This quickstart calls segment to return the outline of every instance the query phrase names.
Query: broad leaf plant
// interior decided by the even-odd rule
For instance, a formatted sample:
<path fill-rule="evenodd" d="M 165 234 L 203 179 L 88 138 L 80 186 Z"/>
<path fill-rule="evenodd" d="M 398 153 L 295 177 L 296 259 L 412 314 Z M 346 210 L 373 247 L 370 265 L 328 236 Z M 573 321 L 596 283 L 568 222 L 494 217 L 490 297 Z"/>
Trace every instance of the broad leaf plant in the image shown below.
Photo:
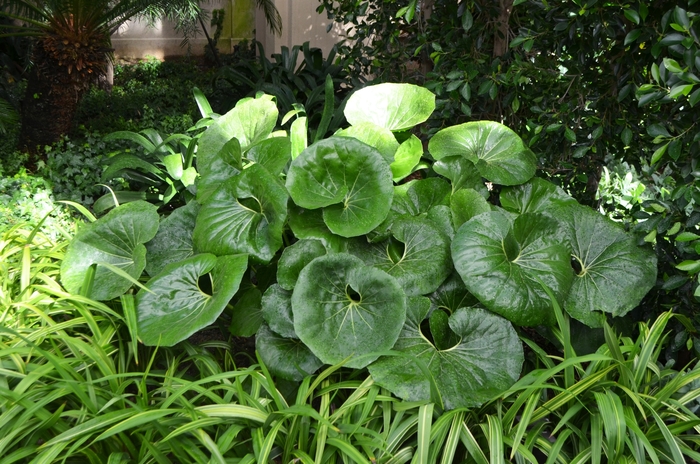
<path fill-rule="evenodd" d="M 300 118 L 294 135 L 276 129 L 278 114 L 274 98 L 263 94 L 242 100 L 229 112 L 214 120 L 198 140 L 196 194 L 192 201 L 159 220 L 156 206 L 140 201 L 123 204 L 81 230 L 71 244 L 62 267 L 63 282 L 69 291 L 104 300 L 115 298 L 143 280 L 136 295 L 139 338 L 147 345 L 172 346 L 217 320 L 224 311 L 232 318 L 231 333 L 240 336 L 256 335 L 256 347 L 263 361 L 276 376 L 297 382 L 326 364 L 342 363 L 351 368 L 368 368 L 375 381 L 405 400 L 434 402 L 447 409 L 480 405 L 518 381 L 523 361 L 523 348 L 514 326 L 547 326 L 556 324 L 552 298 L 573 317 L 592 327 L 601 327 L 607 316 L 621 316 L 635 307 L 656 281 L 656 257 L 614 222 L 577 202 L 558 187 L 536 176 L 536 157 L 515 132 L 496 122 L 478 121 L 448 127 L 436 133 L 426 146 L 410 130 L 428 119 L 435 107 L 435 96 L 427 89 L 407 84 L 380 84 L 356 91 L 347 102 L 345 114 L 350 126 L 307 146 L 306 121 Z"/>

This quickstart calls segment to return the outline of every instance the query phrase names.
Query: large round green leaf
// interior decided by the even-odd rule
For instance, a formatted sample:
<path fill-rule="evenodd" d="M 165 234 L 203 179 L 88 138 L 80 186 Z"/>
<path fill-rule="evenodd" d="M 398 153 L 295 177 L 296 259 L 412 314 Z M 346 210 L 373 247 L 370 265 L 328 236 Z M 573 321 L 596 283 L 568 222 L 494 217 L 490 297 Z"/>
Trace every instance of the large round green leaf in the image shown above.
<path fill-rule="evenodd" d="M 301 272 L 292 296 L 292 306 L 295 332 L 319 359 L 328 364 L 336 364 L 351 356 L 346 366 L 357 368 L 364 367 L 377 358 L 376 353 L 391 348 L 396 341 L 406 316 L 405 295 L 396 279 L 378 269 L 366 266 L 359 258 L 343 253 L 324 256 L 314 259 Z"/>
<path fill-rule="evenodd" d="M 377 150 L 353 138 L 345 137 L 332 137 L 312 145 L 302 152 L 291 164 L 288 174 L 286 186 L 294 202 L 303 208 L 312 209 L 323 208 L 323 218 L 328 227 L 333 233 L 346 237 L 360 236 L 367 233 L 379 225 L 388 214 L 393 196 L 393 185 L 390 167 Z"/>
<path fill-rule="evenodd" d="M 132 286 L 132 282 L 116 274 L 107 267 L 99 264 L 105 263 L 119 268 L 135 279 L 139 278 L 146 265 L 146 249 L 143 244 L 151 240 L 158 230 L 159 217 L 155 206 L 143 201 L 137 201 L 124 204 L 112 210 L 103 217 L 92 223 L 84 225 L 75 236 L 68 247 L 61 268 L 61 282 L 70 293 L 79 294 L 87 272 L 92 265 L 96 264 L 93 287 L 88 297 L 97 300 L 110 300 L 123 294 Z"/>
<path fill-rule="evenodd" d="M 242 278 L 247 268 L 247 255 L 222 256 L 218 258 L 210 254 L 199 254 L 182 261 L 168 265 L 162 272 L 151 279 L 147 284 L 149 291 L 141 290 L 136 296 L 136 305 L 138 321 L 138 334 L 143 343 L 147 345 L 171 346 L 187 338 L 197 331 L 211 324 L 216 320 L 238 289 Z M 213 292 L 209 294 L 206 289 L 200 288 L 200 278 L 206 274 Z"/>
<path fill-rule="evenodd" d="M 558 221 L 542 213 L 526 213 L 514 219 L 509 213 L 500 210 L 479 214 L 461 226 L 452 243 L 452 257 L 456 268 L 469 291 L 479 299 L 486 308 L 505 317 L 518 325 L 532 326 L 542 324 L 552 325 L 555 321 L 551 301 L 542 286 L 543 283 L 552 290 L 559 304 L 563 304 L 572 281 L 573 273 L 570 262 L 570 249 L 566 244 L 565 233 Z"/>
<path fill-rule="evenodd" d="M 604 320 L 603 313 L 609 313 L 615 316 L 622 316 L 637 306 L 641 300 L 656 282 L 657 270 L 657 259 L 653 250 L 637 246 L 634 237 L 608 218 L 589 208 L 578 204 L 567 204 L 551 212 L 567 224 L 576 271 L 571 289 L 564 306 L 571 316 L 592 327 L 601 327 Z"/>
<path fill-rule="evenodd" d="M 427 316 L 430 305 L 428 298 L 414 297 L 409 299 L 406 322 L 393 349 L 405 355 L 383 357 L 368 367 L 375 382 L 407 401 L 439 401 L 445 409 L 479 406 L 512 386 L 519 377 L 524 357 L 521 343 L 516 332 L 508 321 L 481 308 L 461 308 L 448 318 L 449 327 L 459 339 L 459 343 L 447 349 L 439 350 L 421 333 L 421 323 Z M 431 394 L 430 379 L 419 367 L 419 361 L 427 368 L 436 388 L 437 398 Z"/>
<path fill-rule="evenodd" d="M 336 133 L 335 136 L 352 137 L 375 148 L 383 157 L 389 165 L 394 161 L 394 156 L 400 145 L 391 131 L 370 122 L 364 122 L 355 126 L 351 126 Z"/>
<path fill-rule="evenodd" d="M 348 100 L 344 110 L 345 117 L 350 124 L 357 125 L 368 121 L 391 131 L 400 131 L 408 129 L 426 121 L 435 110 L 435 95 L 423 87 L 407 84 L 384 83 L 363 88 L 353 93 Z"/>
<path fill-rule="evenodd" d="M 514 187 L 508 187 L 503 189 L 500 194 L 500 201 L 503 208 L 509 211 L 520 214 L 527 212 L 543 212 L 552 207 L 555 201 L 558 204 L 570 202 L 575 203 L 577 202 L 559 187 L 543 179 L 537 177 L 524 184 Z"/>
<path fill-rule="evenodd" d="M 192 201 L 185 206 L 175 209 L 168 217 L 161 221 L 158 231 L 152 240 L 146 243 L 147 255 L 146 272 L 151 276 L 158 274 L 169 264 L 186 259 L 194 254 L 192 236 L 200 206 L 196 201 Z"/>
<path fill-rule="evenodd" d="M 200 172 L 207 172 L 210 163 L 224 145 L 233 138 L 237 139 L 243 151 L 253 144 L 269 137 L 276 124 L 278 116 L 277 106 L 272 97 L 268 95 L 264 95 L 255 99 L 250 98 L 240 100 L 233 109 L 215 120 L 199 138 L 197 153 L 197 165 Z"/>
<path fill-rule="evenodd" d="M 350 244 L 349 251 L 359 257 L 367 264 L 382 270 L 396 278 L 403 288 L 405 293 L 410 296 L 427 294 L 435 291 L 444 280 L 448 277 L 452 270 L 450 254 L 450 242 L 431 221 L 425 218 L 405 217 L 394 222 L 391 227 L 392 239 L 377 243 L 368 243 L 363 240 L 358 240 Z"/>
<path fill-rule="evenodd" d="M 279 335 L 263 324 L 258 331 L 255 338 L 256 348 L 262 360 L 272 373 L 282 378 L 298 382 L 308 375 L 312 374 L 324 364 L 308 349 L 303 342 L 297 339 L 287 338 Z"/>
<path fill-rule="evenodd" d="M 287 192 L 277 179 L 260 165 L 254 164 L 246 169 L 239 175 L 225 182 L 201 207 L 194 230 L 194 243 L 197 251 L 212 253 L 219 256 L 229 254 L 246 253 L 263 262 L 269 262 L 282 244 L 282 234 L 287 214 Z"/>
<path fill-rule="evenodd" d="M 429 143 L 429 151 L 436 160 L 449 156 L 462 155 L 474 164 L 482 176 L 492 182 L 503 185 L 516 185 L 521 184 L 533 177 L 536 169 L 536 157 L 524 144 L 519 136 L 513 131 L 502 124 L 491 121 L 476 121 L 446 128 L 436 133 Z"/>

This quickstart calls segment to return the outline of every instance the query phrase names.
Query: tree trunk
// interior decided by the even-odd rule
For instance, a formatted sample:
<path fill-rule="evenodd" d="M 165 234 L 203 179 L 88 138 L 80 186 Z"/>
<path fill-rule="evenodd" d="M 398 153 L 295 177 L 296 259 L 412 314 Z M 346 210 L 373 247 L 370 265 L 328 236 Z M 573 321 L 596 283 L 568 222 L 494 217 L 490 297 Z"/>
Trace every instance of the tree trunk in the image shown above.
<path fill-rule="evenodd" d="M 29 153 L 34 156 L 35 160 L 43 159 L 44 146 L 57 142 L 62 135 L 66 134 L 70 131 L 79 102 L 88 85 L 76 82 L 76 76 L 69 73 L 67 67 L 52 61 L 42 49 L 41 42 L 35 45 L 34 64 L 29 75 L 28 82 L 21 113 L 21 128 L 19 140 L 19 149 Z"/>
<path fill-rule="evenodd" d="M 496 25 L 494 37 L 493 57 L 501 57 L 507 52 L 509 45 L 508 37 L 509 31 L 509 21 L 512 10 L 513 0 L 499 0 L 499 15 L 496 21 Z"/>

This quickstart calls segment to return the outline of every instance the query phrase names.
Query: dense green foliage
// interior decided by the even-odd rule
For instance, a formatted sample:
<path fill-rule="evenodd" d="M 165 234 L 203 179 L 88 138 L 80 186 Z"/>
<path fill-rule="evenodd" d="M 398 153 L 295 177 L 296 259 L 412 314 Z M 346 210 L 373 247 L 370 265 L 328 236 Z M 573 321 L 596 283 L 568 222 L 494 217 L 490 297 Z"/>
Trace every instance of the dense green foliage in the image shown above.
<path fill-rule="evenodd" d="M 434 95 L 424 88 L 405 84 L 384 84 L 355 91 L 343 109 L 350 126 L 330 137 L 308 144 L 307 118 L 298 116 L 288 132 L 276 130 L 279 118 L 277 106 L 269 94 L 244 99 L 223 116 L 214 115 L 201 95 L 197 96 L 207 130 L 185 143 L 197 143 L 196 179 L 186 203 L 158 224 L 157 208 L 135 197 L 115 196 L 123 204 L 78 232 L 63 261 L 61 279 L 68 290 L 99 300 L 113 300 L 136 285 L 145 269 L 150 278 L 135 298 L 139 338 L 147 345 L 171 346 L 215 322 L 226 311 L 232 335 L 249 336 L 257 332 L 256 344 L 263 360 L 277 376 L 298 381 L 324 364 L 342 363 L 351 368 L 369 368 L 375 381 L 406 400 L 433 401 L 440 410 L 479 405 L 517 381 L 524 354 L 513 326 L 551 326 L 555 321 L 551 298 L 575 318 L 594 329 L 603 326 L 607 314 L 621 317 L 633 309 L 656 280 L 656 262 L 650 250 L 639 248 L 629 234 L 612 221 L 580 204 L 550 182 L 535 178 L 535 156 L 512 130 L 489 120 L 458 125 L 439 130 L 428 144 L 430 164 L 423 160 L 423 145 L 407 131 L 427 120 L 434 110 Z M 141 143 L 172 176 L 176 172 L 184 180 L 183 165 L 192 165 L 191 150 L 165 151 L 169 143 L 147 132 L 114 134 Z M 155 175 L 156 165 L 127 154 L 122 168 L 139 165 Z M 499 206 L 489 204 L 487 182 L 501 186 Z M 393 185 L 427 166 L 429 177 Z M 334 99 L 328 98 L 321 126 L 332 118 Z M 391 348 L 400 354 L 376 360 Z M 185 144 L 184 135 L 166 139 Z"/>
<path fill-rule="evenodd" d="M 373 60 L 365 60 L 366 44 L 340 50 L 350 61 L 325 60 L 308 45 L 221 71 L 212 94 L 191 66 L 170 68 L 153 60 L 119 70 L 124 86 L 111 96 L 94 91 L 85 104 L 86 141 L 72 137 L 49 148 L 41 172 L 48 181 L 23 174 L 0 180 L 0 369 L 0 462 L 86 462 L 442 462 L 700 462 L 700 366 L 689 356 L 700 347 L 694 305 L 700 236 L 696 224 L 694 104 L 697 100 L 695 13 L 674 5 L 517 2 L 508 21 L 521 27 L 508 49 L 497 36 L 499 13 L 494 4 L 436 2 L 386 3 L 357 15 L 367 2 L 336 2 L 333 7 L 377 36 Z M 349 93 L 363 78 L 345 70 L 353 64 L 423 82 L 432 90 L 389 83 Z M 101 192 L 100 181 L 114 189 L 91 206 L 100 219 L 83 210 L 90 223 L 79 224 L 54 203 L 48 188 L 89 205 Z M 240 353 L 241 339 L 255 335 L 257 358 Z M 5 171 L 15 172 L 25 158 L 3 159 Z M 635 60 L 637 72 L 621 80 L 620 70 Z M 615 88 L 605 66 L 618 62 Z M 100 118 L 99 105 L 111 105 L 113 117 Z M 468 120 L 479 117 L 508 122 L 517 132 L 495 122 Z M 196 81 L 210 98 L 196 90 L 194 103 L 189 96 Z M 656 280 L 656 293 L 637 305 Z"/>
<path fill-rule="evenodd" d="M 421 130 L 428 135 L 454 122 L 487 119 L 503 122 L 518 132 L 538 156 L 538 166 L 546 176 L 580 201 L 608 212 L 637 234 L 639 243 L 650 242 L 656 247 L 659 269 L 657 285 L 642 307 L 645 317 L 653 317 L 661 307 L 677 307 L 690 318 L 682 325 L 675 323 L 683 341 L 677 345 L 677 350 L 699 337 L 700 317 L 696 295 L 698 253 L 690 236 L 680 233 L 696 234 L 700 216 L 697 209 L 696 166 L 697 139 L 698 63 L 697 2 L 663 2 L 535 1 L 494 2 L 445 0 L 392 2 L 371 1 L 322 1 L 322 8 L 337 22 L 356 24 L 339 50 L 353 70 L 379 81 L 396 80 L 421 83 L 436 93 L 436 113 Z M 644 190 L 643 196 L 609 187 L 625 185 Z"/>
<path fill-rule="evenodd" d="M 5 375 L 0 382 L 0 451 L 6 462 L 25 462 L 40 458 L 44 462 L 87 462 L 124 461 L 161 462 L 292 462 L 293 458 L 305 463 L 350 462 L 405 463 L 415 459 L 421 462 L 492 462 L 513 459 L 529 462 L 565 463 L 599 458 L 617 462 L 683 462 L 685 457 L 698 461 L 698 402 L 700 369 L 673 369 L 659 363 L 659 353 L 668 340 L 663 334 L 671 314 L 667 312 L 652 325 L 641 323 L 637 340 L 617 336 L 606 327 L 606 343 L 594 354 L 578 357 L 571 348 L 568 318 L 558 311 L 558 335 L 564 355 L 548 355 L 530 340 L 525 375 L 514 385 L 479 408 L 459 409 L 440 414 L 432 403 L 398 401 L 361 371 L 349 371 L 336 365 L 293 385 L 272 377 L 263 363 L 246 366 L 225 341 L 183 342 L 172 348 L 150 348 L 137 342 L 133 296 L 106 305 L 63 290 L 57 275 L 72 231 L 54 240 L 21 224 L 0 234 L 0 307 L 0 361 Z"/>

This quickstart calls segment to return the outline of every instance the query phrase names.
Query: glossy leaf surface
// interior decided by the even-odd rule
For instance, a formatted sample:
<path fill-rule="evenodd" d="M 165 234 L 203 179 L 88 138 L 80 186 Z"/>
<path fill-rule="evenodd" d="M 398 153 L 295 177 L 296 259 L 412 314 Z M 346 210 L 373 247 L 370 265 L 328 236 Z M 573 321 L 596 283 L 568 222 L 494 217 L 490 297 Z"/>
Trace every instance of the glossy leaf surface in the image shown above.
<path fill-rule="evenodd" d="M 362 88 L 351 95 L 346 104 L 344 113 L 349 123 L 355 126 L 364 122 L 370 122 L 391 131 L 399 131 L 409 129 L 427 120 L 435 109 L 435 95 L 423 87 L 407 84 L 383 83 Z"/>
<path fill-rule="evenodd" d="M 619 225 L 595 211 L 579 204 L 572 204 L 555 210 L 554 214 L 566 219 L 571 242 L 573 256 L 578 268 L 568 297 L 564 307 L 573 317 L 592 327 L 601 327 L 604 318 L 602 313 L 609 313 L 617 317 L 625 314 L 637 306 L 643 297 L 656 284 L 657 266 L 657 259 L 653 250 L 637 246 L 633 236 L 624 231 Z"/>
<path fill-rule="evenodd" d="M 334 364 L 353 356 L 345 365 L 357 368 L 364 367 L 378 357 L 371 354 L 389 349 L 394 345 L 406 316 L 405 295 L 396 279 L 378 269 L 366 266 L 359 258 L 343 253 L 322 256 L 315 259 L 302 270 L 292 296 L 292 306 L 295 331 L 299 337 L 323 363 Z"/>
<path fill-rule="evenodd" d="M 286 185 L 291 197 L 298 206 L 309 209 L 323 208 L 323 218 L 328 227 L 333 233 L 346 237 L 360 236 L 367 233 L 379 225 L 388 214 L 393 196 L 393 186 L 390 168 L 377 150 L 353 138 L 345 137 L 332 137 L 312 145 L 301 153 L 292 163 L 289 170 Z"/>
<path fill-rule="evenodd" d="M 294 329 L 293 316 L 291 302 L 292 292 L 284 289 L 275 283 L 269 287 L 265 292 L 262 298 L 262 314 L 264 320 L 271 330 L 280 335 L 287 338 L 298 338 Z"/>
<path fill-rule="evenodd" d="M 512 212 L 520 214 L 527 212 L 543 212 L 553 207 L 553 202 L 560 204 L 563 202 L 576 202 L 563 189 L 541 178 L 533 178 L 527 183 L 514 187 L 505 188 L 501 191 L 500 198 L 501 206 L 505 209 Z"/>
<path fill-rule="evenodd" d="M 285 248 L 279 260 L 277 270 L 277 280 L 279 285 L 286 290 L 293 290 L 298 278 L 299 273 L 309 262 L 318 257 L 326 254 L 326 249 L 320 240 L 310 239 L 303 239 Z"/>
<path fill-rule="evenodd" d="M 285 379 L 298 382 L 308 375 L 312 374 L 324 364 L 298 339 L 286 338 L 274 332 L 263 323 L 255 337 L 256 348 L 266 366 L 276 375 Z"/>
<path fill-rule="evenodd" d="M 67 291 L 79 295 L 86 274 L 91 265 L 97 264 L 92 291 L 88 297 L 97 300 L 110 300 L 118 297 L 127 291 L 132 285 L 130 281 L 117 275 L 106 267 L 98 265 L 104 263 L 118 267 L 137 280 L 146 266 L 146 248 L 143 244 L 151 240 L 158 230 L 159 218 L 156 207 L 143 201 L 136 201 L 121 205 L 93 223 L 87 224 L 80 228 L 66 251 L 65 257 L 61 265 L 61 281 Z"/>
<path fill-rule="evenodd" d="M 151 277 L 159 273 L 169 264 L 186 259 L 194 254 L 192 237 L 196 219 L 200 206 L 197 202 L 192 201 L 186 205 L 176 209 L 167 217 L 161 221 L 158 231 L 153 239 L 146 243 L 147 255 L 146 271 Z"/>
<path fill-rule="evenodd" d="M 213 323 L 237 291 L 242 278 L 247 268 L 247 255 L 235 255 L 216 257 L 210 254 L 199 254 L 180 262 L 171 264 L 147 283 L 150 292 L 142 290 L 136 295 L 136 306 L 138 318 L 138 334 L 143 343 L 152 346 L 171 346 L 187 338 L 195 332 Z M 200 279 L 203 275 L 205 279 L 210 279 L 211 294 L 200 287 Z"/>
<path fill-rule="evenodd" d="M 268 262 L 282 245 L 282 234 L 287 214 L 287 194 L 285 189 L 276 178 L 260 165 L 254 164 L 246 169 L 239 175 L 225 182 L 201 207 L 194 231 L 194 240 L 196 251 L 212 253 L 219 256 L 229 254 L 246 253 L 263 262 Z"/>
<path fill-rule="evenodd" d="M 534 155 L 523 143 L 521 138 L 513 131 L 504 125 L 491 121 L 476 121 L 446 128 L 436 133 L 429 143 L 429 151 L 436 160 L 449 156 L 460 155 L 472 162 L 483 177 L 492 182 L 503 185 L 516 185 L 521 184 L 533 177 L 536 169 L 536 159 Z"/>
<path fill-rule="evenodd" d="M 208 172 L 211 161 L 219 152 L 224 145 L 233 138 L 237 139 L 243 151 L 253 144 L 267 138 L 272 132 L 277 122 L 278 114 L 277 106 L 272 97 L 268 95 L 255 99 L 241 99 L 233 109 L 216 119 L 206 130 L 199 139 L 197 154 L 197 166 L 201 172 Z"/>
<path fill-rule="evenodd" d="M 505 317 L 517 325 L 532 326 L 542 324 L 550 325 L 555 323 L 551 303 L 540 282 L 548 286 L 562 305 L 574 277 L 570 262 L 570 249 L 566 244 L 565 233 L 556 220 L 541 213 L 527 213 L 514 218 L 502 210 L 480 214 L 461 226 L 452 243 L 452 256 L 456 269 L 470 292 L 477 297 L 486 308 Z"/>
<path fill-rule="evenodd" d="M 397 279 L 406 294 L 410 296 L 426 294 L 435 291 L 444 280 L 448 277 L 452 270 L 449 241 L 429 219 L 407 217 L 399 219 L 392 224 L 391 229 L 392 239 L 376 243 L 369 244 L 360 239 L 350 245 L 349 251 L 359 257 L 367 264 L 382 270 Z"/>
<path fill-rule="evenodd" d="M 445 409 L 479 406 L 510 387 L 518 379 L 523 361 L 522 345 L 512 325 L 506 320 L 481 308 L 461 308 L 448 319 L 449 327 L 460 340 L 457 345 L 445 350 L 439 350 L 421 333 L 421 323 L 427 316 L 430 305 L 428 298 L 414 297 L 409 299 L 406 322 L 393 349 L 407 355 L 383 357 L 368 367 L 374 380 L 406 401 L 432 401 L 429 379 L 418 366 L 416 359 L 425 364 L 436 386 L 440 401 Z"/>

